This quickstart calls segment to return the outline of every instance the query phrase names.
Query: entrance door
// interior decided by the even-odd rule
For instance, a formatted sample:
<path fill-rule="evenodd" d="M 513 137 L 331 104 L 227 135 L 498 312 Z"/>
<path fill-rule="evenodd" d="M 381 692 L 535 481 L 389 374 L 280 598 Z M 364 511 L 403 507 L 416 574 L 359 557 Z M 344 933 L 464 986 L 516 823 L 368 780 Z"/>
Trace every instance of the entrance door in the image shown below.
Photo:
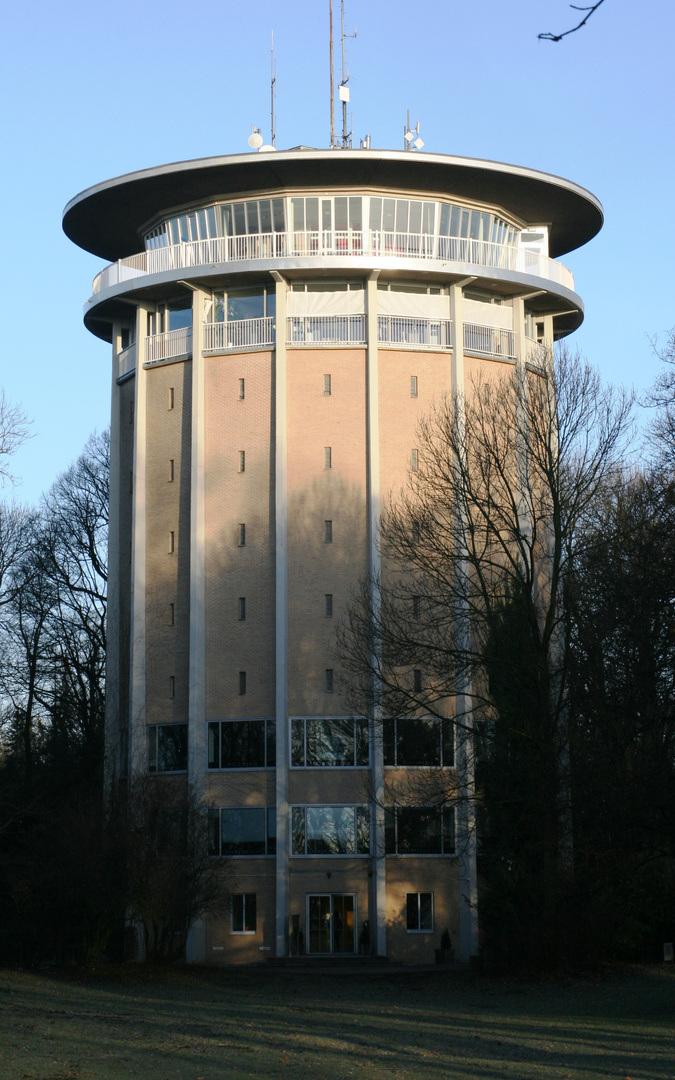
<path fill-rule="evenodd" d="M 329 954 L 342 955 L 355 953 L 356 899 L 355 894 L 308 894 L 307 901 L 308 948 L 309 954 Z"/>

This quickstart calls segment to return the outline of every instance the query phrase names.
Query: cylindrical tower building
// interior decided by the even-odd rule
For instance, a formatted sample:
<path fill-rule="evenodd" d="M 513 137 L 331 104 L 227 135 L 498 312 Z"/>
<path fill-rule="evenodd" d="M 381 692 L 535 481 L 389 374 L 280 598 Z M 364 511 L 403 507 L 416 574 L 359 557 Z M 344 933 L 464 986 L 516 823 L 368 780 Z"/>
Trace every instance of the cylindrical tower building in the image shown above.
<path fill-rule="evenodd" d="M 173 164 L 124 176 L 87 189 L 66 206 L 63 229 L 82 247 L 112 262 L 95 279 L 84 322 L 94 334 L 112 343 L 111 470 L 107 767 L 109 776 L 186 774 L 210 808 L 215 856 L 228 858 L 237 873 L 230 918 L 194 927 L 187 948 L 192 961 L 243 962 L 305 950 L 310 955 L 372 953 L 429 962 L 446 926 L 461 958 L 476 952 L 475 859 L 470 845 L 456 845 L 454 820 L 444 808 L 416 845 L 414 817 L 383 845 L 387 771 L 420 766 L 402 750 L 394 758 L 342 698 L 333 647 L 335 628 L 359 579 L 379 569 L 378 524 L 382 503 L 416 466 L 416 423 L 442 393 L 460 391 L 473 373 L 524 363 L 537 343 L 551 344 L 580 325 L 584 311 L 570 272 L 556 258 L 589 240 L 602 227 L 602 208 L 592 195 L 566 180 L 499 163 L 414 152 L 299 149 L 240 155 Z M 455 769 L 452 727 L 440 723 L 425 767 Z"/>

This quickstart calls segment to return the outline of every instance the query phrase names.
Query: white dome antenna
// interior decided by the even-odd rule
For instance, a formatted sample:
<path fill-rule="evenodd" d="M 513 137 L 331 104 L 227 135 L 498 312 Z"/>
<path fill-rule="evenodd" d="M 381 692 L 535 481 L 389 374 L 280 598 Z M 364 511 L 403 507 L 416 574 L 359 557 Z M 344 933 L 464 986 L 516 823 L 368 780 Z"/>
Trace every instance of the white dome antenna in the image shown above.
<path fill-rule="evenodd" d="M 258 150 L 262 147 L 264 141 L 261 133 L 260 128 L 256 128 L 251 124 L 251 133 L 248 138 L 248 144 L 251 149 Z"/>

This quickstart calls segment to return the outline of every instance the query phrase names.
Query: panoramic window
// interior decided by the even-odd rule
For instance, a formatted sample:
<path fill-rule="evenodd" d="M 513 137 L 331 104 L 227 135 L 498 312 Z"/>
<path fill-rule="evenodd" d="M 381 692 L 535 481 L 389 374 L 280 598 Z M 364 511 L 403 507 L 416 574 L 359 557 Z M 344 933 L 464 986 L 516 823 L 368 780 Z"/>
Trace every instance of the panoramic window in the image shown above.
<path fill-rule="evenodd" d="M 369 808 L 365 806 L 313 806 L 292 806 L 292 855 L 368 855 L 370 851 L 370 815 Z"/>
<path fill-rule="evenodd" d="M 214 322 L 230 322 L 251 319 L 255 319 L 274 316 L 276 308 L 276 296 L 274 287 L 250 287 L 233 289 L 228 291 L 214 291 L 213 296 L 213 313 L 212 317 Z"/>
<path fill-rule="evenodd" d="M 276 763 L 276 724 L 273 718 L 267 719 L 213 721 L 208 723 L 208 769 L 242 769 L 274 767 Z"/>
<path fill-rule="evenodd" d="M 454 807 L 391 807 L 385 809 L 385 851 L 387 855 L 401 855 L 416 854 L 455 855 L 455 818 Z"/>
<path fill-rule="evenodd" d="M 148 727 L 148 768 L 150 773 L 160 773 L 184 771 L 187 769 L 187 724 L 182 722 L 177 724 L 153 725 Z"/>
<path fill-rule="evenodd" d="M 231 934 L 256 934 L 256 893 L 250 893 L 246 894 L 234 894 L 231 898 Z"/>
<path fill-rule="evenodd" d="M 428 932 L 433 931 L 433 893 L 407 893 L 406 898 L 406 923 L 408 932 Z"/>
<path fill-rule="evenodd" d="M 452 720 L 433 717 L 407 718 L 385 719 L 382 726 L 384 762 L 385 766 L 408 767 L 413 766 L 442 767 L 452 767 L 454 763 L 454 725 Z M 419 618 L 419 598 L 413 597 L 413 616 Z"/>
<path fill-rule="evenodd" d="M 364 718 L 293 718 L 291 724 L 291 764 L 295 767 L 367 767 L 369 763 L 368 721 Z"/>
<path fill-rule="evenodd" d="M 376 234 L 384 247 L 402 247 L 407 253 L 424 252 L 428 246 L 424 239 L 412 244 L 411 237 L 437 237 L 517 245 L 520 229 L 491 211 L 438 201 L 404 198 L 392 196 L 325 194 L 256 199 L 213 205 L 172 216 L 145 233 L 145 245 L 148 250 L 174 245 L 230 237 L 235 243 L 239 258 L 249 253 L 266 255 L 283 249 L 283 239 L 274 235 L 288 231 L 296 234 L 295 243 L 309 243 L 317 252 L 327 243 L 340 243 L 346 233 L 360 235 L 365 229 Z M 212 260 L 215 253 L 207 246 L 204 255 Z M 297 234 L 315 234 L 312 238 L 297 239 Z M 254 237 L 254 242 L 237 238 Z M 271 237 L 264 243 L 262 237 Z"/>
<path fill-rule="evenodd" d="M 276 811 L 274 806 L 209 808 L 209 834 L 210 854 L 217 856 L 257 856 L 274 855 L 276 851 Z"/>

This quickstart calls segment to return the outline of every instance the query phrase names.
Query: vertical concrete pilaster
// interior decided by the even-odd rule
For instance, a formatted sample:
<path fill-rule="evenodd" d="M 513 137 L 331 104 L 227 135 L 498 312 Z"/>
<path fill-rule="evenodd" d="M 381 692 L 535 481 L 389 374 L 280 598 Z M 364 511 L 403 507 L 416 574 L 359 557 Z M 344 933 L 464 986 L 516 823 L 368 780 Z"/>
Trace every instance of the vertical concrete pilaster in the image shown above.
<path fill-rule="evenodd" d="M 275 282 L 276 326 L 274 373 L 275 538 L 275 688 L 276 744 L 276 812 L 277 834 L 276 867 L 276 956 L 285 956 L 289 953 L 290 863 L 289 755 L 288 704 L 288 564 L 287 455 L 287 364 L 286 333 L 287 283 L 279 273 L 273 272 Z"/>
<path fill-rule="evenodd" d="M 119 370 L 118 357 L 121 347 L 121 325 L 119 321 L 113 323 L 112 348 L 109 499 L 107 606 L 106 637 L 106 701 L 104 774 L 107 791 L 114 779 L 124 774 L 125 764 L 120 761 L 119 721 L 120 717 L 120 557 L 120 501 L 121 489 L 120 466 L 120 392 L 117 380 Z"/>
<path fill-rule="evenodd" d="M 188 778 L 198 795 L 202 796 L 205 789 L 206 771 L 206 603 L 205 529 L 205 466 L 204 453 L 205 431 L 205 379 L 203 345 L 203 315 L 205 292 L 195 289 L 193 293 L 191 422 L 190 493 L 190 606 L 188 732 Z"/>
<path fill-rule="evenodd" d="M 380 477 L 379 376 L 377 282 L 379 271 L 374 271 L 368 277 L 366 287 L 367 350 L 366 359 L 367 370 L 366 405 L 368 540 L 368 560 L 369 576 L 374 585 L 371 594 L 371 602 L 375 610 L 378 603 L 377 583 L 380 577 L 381 563 L 379 543 L 381 504 Z M 376 703 L 371 719 L 371 819 L 373 823 L 373 847 L 371 888 L 371 950 L 378 956 L 386 956 L 386 866 L 384 844 L 384 774 L 381 707 Z M 373 640 L 372 647 L 376 651 L 380 644 Z M 379 696 L 375 687 L 375 702 Z"/>
<path fill-rule="evenodd" d="M 205 544 L 205 459 L 204 454 L 205 432 L 205 377 L 203 347 L 203 321 L 205 292 L 190 285 L 193 290 L 192 325 L 191 447 L 190 456 L 190 611 L 188 710 L 188 779 L 196 799 L 203 799 L 205 794 L 207 758 L 206 739 L 206 589 Z M 186 962 L 191 963 L 205 963 L 205 922 L 202 917 L 191 926 L 186 943 Z"/>
<path fill-rule="evenodd" d="M 457 808 L 457 834 L 459 889 L 459 959 L 465 962 L 478 953 L 478 937 L 476 835 L 472 694 L 471 684 L 467 679 L 459 688 L 455 703 L 457 720 L 456 751 L 458 797 Z M 464 359 L 463 296 L 461 283 L 451 286 L 451 312 L 453 323 L 452 386 L 455 408 L 459 410 L 459 423 L 463 422 L 465 386 Z M 462 601 L 460 592 L 457 601 L 456 619 L 458 648 L 468 648 L 470 644 L 470 625 L 467 605 Z M 468 574 L 468 564 L 464 560 L 458 561 L 456 573 L 462 581 Z"/>
<path fill-rule="evenodd" d="M 136 315 L 136 355 L 134 413 L 131 579 L 130 650 L 129 775 L 142 775 L 147 771 L 146 694 L 146 448 L 147 441 L 146 390 L 147 373 L 144 367 L 147 332 L 147 307 L 139 304 Z"/>

